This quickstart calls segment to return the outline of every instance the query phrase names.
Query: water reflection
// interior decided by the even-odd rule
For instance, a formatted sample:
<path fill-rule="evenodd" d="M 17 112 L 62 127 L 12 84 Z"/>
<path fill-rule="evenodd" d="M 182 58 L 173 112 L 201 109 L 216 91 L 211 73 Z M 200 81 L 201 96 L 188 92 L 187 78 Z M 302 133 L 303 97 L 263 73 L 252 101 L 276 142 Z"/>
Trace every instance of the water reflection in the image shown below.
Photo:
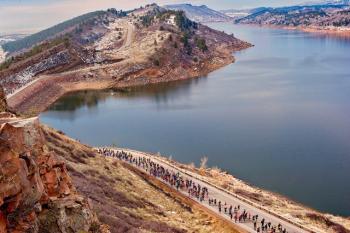
<path fill-rule="evenodd" d="M 60 100 L 41 116 L 42 121 L 65 132 L 70 135 L 92 145 L 116 145 L 169 155 L 182 162 L 198 162 L 205 155 L 209 157 L 208 166 L 217 166 L 255 185 L 287 195 L 298 201 L 324 211 L 345 215 L 350 215 L 350 131 L 350 70 L 348 66 L 350 59 L 350 40 L 294 31 L 236 26 L 228 24 L 218 23 L 211 26 L 228 32 L 253 43 L 255 47 L 236 54 L 237 59 L 235 63 L 212 73 L 206 78 L 130 89 L 82 92 L 68 95 Z"/>
<path fill-rule="evenodd" d="M 115 89 L 80 91 L 72 93 L 69 93 L 62 97 L 56 102 L 49 107 L 48 112 L 50 112 L 49 117 L 54 118 L 61 118 L 65 116 L 61 114 L 53 114 L 53 112 L 70 112 L 74 113 L 76 109 L 86 108 L 90 109 L 97 108 L 98 104 L 106 101 L 110 99 L 148 99 L 157 103 L 157 107 L 160 111 L 163 108 L 167 108 L 169 102 L 180 96 L 184 97 L 189 95 L 192 85 L 197 85 L 206 81 L 206 77 L 192 79 L 186 80 L 169 82 L 169 83 L 152 84 L 145 86 L 122 88 Z M 70 115 L 70 119 L 76 115 Z M 185 108 L 189 107 L 187 106 L 182 107 Z"/>

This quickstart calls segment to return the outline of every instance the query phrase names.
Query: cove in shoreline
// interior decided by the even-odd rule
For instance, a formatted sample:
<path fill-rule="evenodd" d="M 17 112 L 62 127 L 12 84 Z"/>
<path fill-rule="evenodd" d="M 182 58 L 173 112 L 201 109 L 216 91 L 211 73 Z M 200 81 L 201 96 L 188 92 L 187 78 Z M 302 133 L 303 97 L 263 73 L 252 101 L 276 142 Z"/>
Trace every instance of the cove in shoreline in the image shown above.
<path fill-rule="evenodd" d="M 235 33 L 236 36 L 256 44 L 254 48 L 236 53 L 236 63 L 210 73 L 208 77 L 185 81 L 170 88 L 160 87 L 137 92 L 117 93 L 109 92 L 73 94 L 70 98 L 77 99 L 91 98 L 96 104 L 82 105 L 67 109 L 71 102 L 63 99 L 55 104 L 62 109 L 50 109 L 41 115 L 41 119 L 46 123 L 88 144 L 99 146 L 115 144 L 119 146 L 145 151 L 160 152 L 171 156 L 182 163 L 198 162 L 202 156 L 208 156 L 210 167 L 217 166 L 239 178 L 264 189 L 279 193 L 313 208 L 326 212 L 348 216 L 348 182 L 350 167 L 348 141 L 350 129 L 348 101 L 350 97 L 347 89 L 349 72 L 348 67 L 349 54 L 344 54 L 350 41 L 295 31 L 240 26 L 219 23 L 213 25 L 217 29 Z"/>

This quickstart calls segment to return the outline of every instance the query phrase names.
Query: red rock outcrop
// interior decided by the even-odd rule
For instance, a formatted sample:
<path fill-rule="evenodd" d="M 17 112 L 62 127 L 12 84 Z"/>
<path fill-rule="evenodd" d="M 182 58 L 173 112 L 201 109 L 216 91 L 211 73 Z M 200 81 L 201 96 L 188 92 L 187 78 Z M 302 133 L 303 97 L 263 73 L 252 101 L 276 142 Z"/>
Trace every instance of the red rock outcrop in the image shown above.
<path fill-rule="evenodd" d="M 98 220 L 93 212 L 88 200 L 78 194 L 73 186 L 64 162 L 53 152 L 48 150 L 44 143 L 42 131 L 38 119 L 34 118 L 27 119 L 9 118 L 6 122 L 1 124 L 0 129 L 0 233 L 13 232 L 63 232 L 96 231 L 99 227 Z"/>

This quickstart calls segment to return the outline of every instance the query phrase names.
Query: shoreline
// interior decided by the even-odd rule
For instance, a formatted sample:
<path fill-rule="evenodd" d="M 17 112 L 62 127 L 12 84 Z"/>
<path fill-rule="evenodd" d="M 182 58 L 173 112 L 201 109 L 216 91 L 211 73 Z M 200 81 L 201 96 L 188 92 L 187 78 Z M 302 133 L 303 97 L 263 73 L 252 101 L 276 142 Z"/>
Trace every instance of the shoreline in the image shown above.
<path fill-rule="evenodd" d="M 305 230 L 309 231 L 322 233 L 335 232 L 346 232 L 350 231 L 350 219 L 343 216 L 337 216 L 327 213 L 321 212 L 306 205 L 293 200 L 288 197 L 278 193 L 263 189 L 239 179 L 224 171 L 219 170 L 216 168 L 198 168 L 191 165 L 184 164 L 172 159 L 158 153 L 146 152 L 125 148 L 117 148 L 117 150 L 123 150 L 131 152 L 143 154 L 154 158 L 159 161 L 182 171 L 198 179 L 230 194 L 236 196 L 243 201 L 271 214 L 295 225 L 305 227 Z M 275 206 L 270 206 L 262 201 L 262 203 L 248 196 L 235 192 L 241 188 L 248 192 L 254 192 L 266 195 L 275 202 L 281 203 L 289 205 L 289 209 L 285 206 L 281 206 L 276 210 Z M 226 185 L 227 180 L 233 180 L 237 189 Z M 332 230 L 332 223 L 334 224 L 333 228 L 344 227 L 344 231 Z M 300 216 L 291 214 L 293 211 L 299 214 Z M 329 221 L 328 225 L 323 222 L 325 220 Z M 301 217 L 304 212 L 305 214 L 304 218 Z M 305 218 L 305 216 L 311 218 L 309 219 Z M 320 217 L 318 220 L 316 216 Z"/>
<path fill-rule="evenodd" d="M 340 37 L 350 38 L 350 27 L 346 30 L 339 30 L 335 28 L 328 28 L 330 29 L 315 27 L 295 26 L 272 25 L 264 24 L 248 24 L 240 23 L 236 24 L 234 23 L 232 24 L 238 25 L 251 26 L 263 28 L 279 29 L 290 30 L 306 32 L 314 34 L 327 35 L 331 36 Z"/>
<path fill-rule="evenodd" d="M 118 81 L 109 76 L 97 75 L 100 78 L 92 78 L 88 80 L 82 80 L 79 76 L 79 71 L 73 72 L 68 72 L 68 74 L 46 75 L 42 77 L 38 76 L 35 80 L 22 87 L 16 93 L 8 95 L 9 97 L 7 101 L 10 109 L 25 116 L 30 116 L 37 115 L 44 111 L 57 100 L 68 93 L 87 90 L 101 90 L 113 88 L 122 88 L 144 86 L 151 84 L 164 83 L 175 81 L 186 80 L 205 76 L 212 72 L 235 62 L 233 52 L 249 48 L 249 46 L 238 49 L 228 49 L 230 53 L 222 54 L 222 57 L 215 57 L 216 63 L 212 63 L 212 57 L 207 58 L 197 65 L 184 68 L 180 64 L 171 70 L 162 74 L 161 72 L 161 68 L 150 67 L 142 70 L 134 74 L 129 74 L 129 76 L 135 76 L 135 79 Z M 137 78 L 146 75 L 150 72 L 150 77 L 146 80 Z M 179 75 L 176 75 L 177 69 L 178 70 Z M 151 74 L 155 74 L 153 78 Z"/>
<path fill-rule="evenodd" d="M 188 39 L 192 52 L 187 51 L 180 39 L 181 35 L 171 31 L 159 30 L 159 25 L 140 29 L 135 31 L 133 26 L 124 19 L 115 23 L 127 31 L 127 36 L 123 40 L 125 44 L 120 47 L 116 47 L 112 50 L 103 47 L 105 43 L 100 41 L 87 49 L 94 49 L 94 46 L 101 46 L 105 49 L 99 55 L 112 62 L 100 63 L 73 64 L 73 66 L 57 64 L 54 70 L 49 67 L 43 71 L 39 71 L 22 82 L 22 70 L 27 66 L 19 67 L 13 67 L 5 74 L 7 79 L 10 71 L 15 72 L 16 76 L 9 81 L 4 88 L 8 95 L 8 104 L 11 110 L 25 116 L 36 115 L 45 110 L 58 99 L 68 93 L 84 90 L 98 90 L 112 88 L 121 88 L 147 85 L 194 78 L 204 76 L 235 61 L 233 53 L 254 46 L 249 43 L 238 39 L 232 36 L 203 25 L 199 26 L 196 30 L 196 36 L 205 38 L 206 50 L 202 50 L 197 46 L 194 38 Z M 30 67 L 42 63 L 40 59 L 34 60 L 28 65 Z M 108 42 L 113 31 L 109 31 L 103 38 Z M 56 54 L 57 50 L 52 50 L 52 54 Z"/>
<path fill-rule="evenodd" d="M 164 159 L 169 161 L 179 167 L 204 176 L 204 178 L 214 181 L 219 180 L 219 186 L 231 192 L 234 188 L 239 187 L 238 191 L 244 190 L 243 196 L 248 196 L 248 198 L 252 198 L 254 202 L 255 195 L 262 195 L 261 193 L 265 194 L 270 198 L 262 199 L 263 206 L 266 206 L 270 208 L 265 202 L 267 200 L 270 202 L 275 203 L 276 201 L 280 204 L 293 206 L 294 212 L 285 216 L 288 219 L 297 213 L 304 212 L 317 216 L 317 219 L 323 218 L 332 219 L 329 221 L 336 221 L 336 224 L 346 218 L 344 218 L 318 212 L 318 211 L 306 206 L 291 200 L 283 195 L 259 188 L 254 186 L 234 177 L 234 176 L 222 171 L 213 169 L 208 169 L 202 170 L 162 157 Z M 110 88 L 119 88 L 146 85 L 152 83 L 158 83 L 156 82 L 149 82 L 145 83 L 141 82 L 134 82 L 130 83 L 126 82 L 115 83 L 112 79 L 103 79 L 97 80 L 93 79 L 89 81 L 78 81 L 71 83 L 64 79 L 68 77 L 66 76 L 61 77 L 57 76 L 56 79 L 49 78 L 50 80 L 44 80 L 44 84 L 47 81 L 46 85 L 40 85 L 42 82 L 35 85 L 31 85 L 22 91 L 29 92 L 35 91 L 35 86 L 39 85 L 39 93 L 41 93 L 34 98 L 34 101 L 45 96 L 44 102 L 39 102 L 42 104 L 38 107 L 46 108 L 59 98 L 68 93 L 84 90 L 100 90 Z M 166 81 L 169 82 L 179 80 L 184 80 L 204 75 L 235 61 L 232 55 L 230 60 L 226 58 L 224 63 L 219 66 L 211 67 L 205 73 L 202 69 L 200 75 L 185 76 L 187 77 L 176 76 L 172 79 Z M 48 90 L 50 93 L 50 88 L 46 88 L 53 83 L 59 87 L 55 95 L 46 95 Z M 275 212 L 276 206 L 272 206 L 272 212 Z M 21 98 L 29 98 L 33 100 L 30 96 L 24 96 Z M 159 82 L 165 82 L 161 79 L 155 79 Z M 332 231 L 316 231 L 317 232 L 334 232 Z M 350 228 L 350 220 L 346 225 Z M 277 207 L 282 209 L 283 205 Z M 232 186 L 231 186 L 230 182 L 234 182 Z M 298 207 L 298 212 L 294 209 Z M 306 224 L 301 221 L 300 224 Z M 58 79 L 61 82 L 57 82 Z"/>
<path fill-rule="evenodd" d="M 215 218 L 221 219 L 226 224 L 232 224 L 229 220 L 225 218 L 216 212 L 212 210 L 205 207 L 197 202 L 193 199 L 182 193 L 175 190 L 171 187 L 154 177 L 143 171 L 141 171 L 136 168 L 128 163 L 121 161 L 128 169 L 143 178 L 144 180 L 158 188 L 163 192 L 170 195 L 178 201 L 182 203 L 187 205 L 189 204 L 201 209 L 210 215 Z M 241 227 L 235 224 L 233 224 L 233 227 L 239 232 L 244 233 L 249 232 L 245 230 Z"/>

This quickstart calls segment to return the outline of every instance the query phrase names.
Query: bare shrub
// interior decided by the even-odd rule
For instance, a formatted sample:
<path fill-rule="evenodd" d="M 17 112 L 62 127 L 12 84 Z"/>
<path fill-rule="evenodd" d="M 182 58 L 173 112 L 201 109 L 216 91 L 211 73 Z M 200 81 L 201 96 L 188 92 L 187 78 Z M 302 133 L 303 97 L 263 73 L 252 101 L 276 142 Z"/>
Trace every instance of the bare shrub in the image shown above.
<path fill-rule="evenodd" d="M 72 160 L 75 162 L 86 164 L 87 164 L 87 163 L 84 158 L 80 157 L 80 156 L 73 153 L 71 155 Z"/>
<path fill-rule="evenodd" d="M 206 169 L 207 168 L 207 164 L 208 158 L 209 157 L 205 156 L 201 158 L 200 161 L 200 169 Z"/>
<path fill-rule="evenodd" d="M 324 224 L 328 227 L 332 228 L 335 232 L 340 233 L 349 233 L 349 230 L 348 230 L 343 226 L 339 224 L 334 222 L 325 216 L 317 213 L 308 213 L 307 212 L 306 217 L 316 222 L 318 222 L 322 224 Z"/>
<path fill-rule="evenodd" d="M 101 174 L 96 170 L 90 169 L 88 169 L 84 171 L 84 173 L 93 177 L 96 177 Z"/>
<path fill-rule="evenodd" d="M 222 171 L 219 167 L 215 166 L 212 168 L 211 169 L 211 170 L 217 173 L 221 173 Z"/>
<path fill-rule="evenodd" d="M 113 161 L 112 165 L 115 167 L 119 167 L 119 165 L 118 161 Z"/>
<path fill-rule="evenodd" d="M 188 164 L 189 168 L 194 169 L 195 169 L 195 165 L 194 162 L 190 162 L 192 163 Z"/>
<path fill-rule="evenodd" d="M 100 174 L 99 176 L 99 180 L 100 179 L 108 183 L 114 183 L 114 180 L 111 178 L 110 178 L 103 174 Z"/>

